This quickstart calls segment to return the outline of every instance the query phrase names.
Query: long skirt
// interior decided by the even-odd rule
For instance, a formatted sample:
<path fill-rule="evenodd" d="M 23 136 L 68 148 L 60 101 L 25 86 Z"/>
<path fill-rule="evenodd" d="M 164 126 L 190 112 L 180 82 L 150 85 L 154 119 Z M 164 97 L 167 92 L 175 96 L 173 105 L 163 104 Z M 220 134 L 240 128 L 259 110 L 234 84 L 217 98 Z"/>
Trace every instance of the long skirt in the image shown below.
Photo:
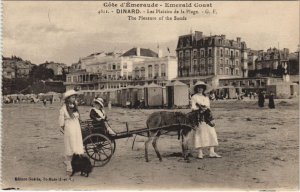
<path fill-rule="evenodd" d="M 69 119 L 65 121 L 64 139 L 65 149 L 65 155 L 70 156 L 74 154 L 84 154 L 83 143 L 81 129 L 80 125 L 79 120 L 75 118 L 76 119 Z"/>
<path fill-rule="evenodd" d="M 210 126 L 207 124 L 203 122 L 196 128 L 194 136 L 194 147 L 195 149 L 205 147 L 211 147 L 218 146 L 217 134 L 216 133 L 215 128 Z"/>

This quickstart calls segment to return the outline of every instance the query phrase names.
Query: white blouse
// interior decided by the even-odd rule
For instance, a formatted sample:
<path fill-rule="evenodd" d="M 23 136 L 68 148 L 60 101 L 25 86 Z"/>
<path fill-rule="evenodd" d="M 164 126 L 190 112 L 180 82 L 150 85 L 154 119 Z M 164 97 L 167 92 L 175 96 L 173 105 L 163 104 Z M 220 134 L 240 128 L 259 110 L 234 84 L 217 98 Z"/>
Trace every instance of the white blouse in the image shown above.
<path fill-rule="evenodd" d="M 193 110 L 197 110 L 200 108 L 195 104 L 202 105 L 203 105 L 207 107 L 208 108 L 210 108 L 210 102 L 209 98 L 203 95 L 197 94 L 196 94 L 192 96 L 191 101 L 191 106 L 192 104 L 191 109 Z"/>
<path fill-rule="evenodd" d="M 65 121 L 67 120 L 71 120 L 72 118 L 70 117 L 65 104 L 61 107 L 60 111 L 59 120 L 59 122 L 60 126 L 64 126 L 65 125 Z M 78 112 L 74 112 L 75 119 L 78 119 L 79 118 L 79 114 Z"/>

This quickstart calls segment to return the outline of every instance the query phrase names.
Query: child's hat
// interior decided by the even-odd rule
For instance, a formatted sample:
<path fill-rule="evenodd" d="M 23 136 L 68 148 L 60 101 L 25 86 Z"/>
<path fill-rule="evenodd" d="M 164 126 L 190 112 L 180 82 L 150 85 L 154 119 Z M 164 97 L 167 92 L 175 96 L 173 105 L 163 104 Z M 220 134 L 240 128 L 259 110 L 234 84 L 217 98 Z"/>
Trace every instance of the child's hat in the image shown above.
<path fill-rule="evenodd" d="M 101 98 L 96 98 L 95 100 L 94 98 L 94 103 L 98 103 L 99 104 L 103 107 L 104 107 L 104 100 Z"/>

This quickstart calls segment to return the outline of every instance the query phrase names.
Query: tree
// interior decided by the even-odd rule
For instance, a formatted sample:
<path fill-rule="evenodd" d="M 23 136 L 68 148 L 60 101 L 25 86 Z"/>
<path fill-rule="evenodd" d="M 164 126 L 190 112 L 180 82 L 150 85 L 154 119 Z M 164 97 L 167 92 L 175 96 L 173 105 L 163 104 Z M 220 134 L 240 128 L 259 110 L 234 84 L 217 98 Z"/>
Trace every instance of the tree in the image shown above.
<path fill-rule="evenodd" d="M 34 66 L 31 71 L 30 74 L 30 78 L 34 80 L 44 80 L 53 79 L 54 75 L 54 71 L 51 69 L 49 69 L 43 66 Z"/>

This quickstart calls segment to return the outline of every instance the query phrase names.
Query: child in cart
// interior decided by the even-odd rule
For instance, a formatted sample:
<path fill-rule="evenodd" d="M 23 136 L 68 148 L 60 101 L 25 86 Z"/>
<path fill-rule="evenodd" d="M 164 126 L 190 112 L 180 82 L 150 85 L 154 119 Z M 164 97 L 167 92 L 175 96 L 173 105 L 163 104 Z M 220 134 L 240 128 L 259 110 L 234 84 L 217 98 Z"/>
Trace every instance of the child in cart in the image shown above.
<path fill-rule="evenodd" d="M 105 134 L 107 133 L 112 136 L 116 135 L 116 134 L 108 124 L 107 122 L 107 118 L 106 114 L 104 110 L 104 102 L 102 98 L 96 98 L 94 101 L 94 106 L 91 110 L 90 113 L 90 117 L 92 120 L 93 125 L 95 129 Z"/>

